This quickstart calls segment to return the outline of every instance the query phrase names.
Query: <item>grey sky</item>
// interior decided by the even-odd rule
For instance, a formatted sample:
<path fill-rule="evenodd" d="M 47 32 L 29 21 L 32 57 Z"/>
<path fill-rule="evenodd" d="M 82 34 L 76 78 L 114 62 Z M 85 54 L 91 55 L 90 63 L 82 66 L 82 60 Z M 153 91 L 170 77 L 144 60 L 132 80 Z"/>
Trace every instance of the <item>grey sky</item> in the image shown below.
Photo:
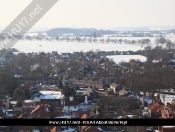
<path fill-rule="evenodd" d="M 96 28 L 105 27 L 110 28 L 114 27 L 127 26 L 175 26 L 175 0 L 60 0 L 35 26 L 40 28 L 43 27 L 92 27 Z M 25 9 L 32 0 L 1 0 L 0 9 L 0 17 L 1 15 L 0 27 L 6 27 L 19 13 Z"/>

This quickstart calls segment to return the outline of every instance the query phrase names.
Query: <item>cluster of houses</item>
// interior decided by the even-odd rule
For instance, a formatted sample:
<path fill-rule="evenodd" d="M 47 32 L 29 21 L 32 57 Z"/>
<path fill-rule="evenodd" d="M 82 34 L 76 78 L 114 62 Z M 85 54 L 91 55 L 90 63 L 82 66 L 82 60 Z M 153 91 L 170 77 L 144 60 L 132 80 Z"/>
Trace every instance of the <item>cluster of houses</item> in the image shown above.
<path fill-rule="evenodd" d="M 125 85 L 121 83 L 117 84 L 114 77 L 112 73 L 106 78 L 100 78 L 97 74 L 103 71 L 109 74 L 111 70 L 114 71 L 120 70 L 123 73 L 128 72 L 132 72 L 132 69 L 126 69 L 114 63 L 111 64 L 110 69 L 105 64 L 109 60 L 105 57 L 100 57 L 106 55 L 106 52 L 99 52 L 96 54 L 92 52 L 84 53 L 79 52 L 69 53 L 63 53 L 60 55 L 55 51 L 47 54 L 48 59 L 49 59 L 51 64 L 55 64 L 58 62 L 64 62 L 68 63 L 74 60 L 81 54 L 83 55 L 87 62 L 93 62 L 97 64 L 96 69 L 90 68 L 89 72 L 84 76 L 82 75 L 77 78 L 69 76 L 67 74 L 68 69 L 64 71 L 59 71 L 59 73 L 53 76 L 48 79 L 31 79 L 21 78 L 21 75 L 15 74 L 19 79 L 18 83 L 18 87 L 23 89 L 27 89 L 30 93 L 32 95 L 32 99 L 26 100 L 23 103 L 21 108 L 16 108 L 14 101 L 12 102 L 8 96 L 4 96 L 0 97 L 0 118 L 7 118 L 30 119 L 34 118 L 49 119 L 98 119 L 100 113 L 96 110 L 91 110 L 92 106 L 97 103 L 101 96 L 120 96 L 128 98 L 131 97 L 140 101 L 140 114 L 142 115 L 141 119 L 146 117 L 150 118 L 163 119 L 171 119 L 175 117 L 175 105 L 172 103 L 162 103 L 163 99 L 157 96 L 153 98 L 149 96 L 145 96 L 130 89 Z M 98 132 L 102 131 L 97 127 L 93 126 L 80 126 L 68 128 L 63 128 L 58 126 L 56 127 L 43 127 L 40 129 L 44 132 L 54 132 L 70 130 L 74 131 L 79 130 L 82 132 Z M 74 96 L 70 96 L 69 99 L 65 99 L 58 86 L 60 80 L 58 76 L 59 74 L 63 74 L 62 84 L 63 82 L 63 87 L 67 87 L 74 88 L 75 92 Z M 136 115 L 127 114 L 123 117 L 116 117 L 114 112 L 110 117 L 114 119 L 127 118 L 141 118 Z M 2 129 L 6 132 L 18 131 L 19 128 L 15 127 L 7 127 Z M 31 66 L 31 70 L 36 70 L 39 66 L 37 63 Z M 166 128 L 160 126 L 159 131 L 164 132 Z M 79 72 L 84 72 L 81 70 L 85 67 L 88 69 L 88 66 L 84 66 L 79 69 Z M 26 56 L 35 56 L 35 53 L 30 53 Z M 20 65 L 17 69 L 17 71 L 20 71 Z M 132 59 L 129 63 L 132 64 L 133 63 Z M 40 90 L 44 87 L 45 91 Z M 116 52 L 111 52 L 112 54 L 116 54 Z M 141 67 L 142 72 L 145 69 Z M 53 91 L 56 89 L 58 91 Z"/>
<path fill-rule="evenodd" d="M 15 118 L 20 119 L 67 119 L 97 119 L 98 117 L 98 112 L 94 111 L 90 109 L 93 104 L 93 103 L 97 102 L 98 98 L 97 96 L 95 99 L 94 95 L 92 98 L 90 94 L 89 95 L 82 96 L 78 96 L 72 97 L 72 96 L 68 99 L 61 98 L 59 99 L 51 99 L 45 98 L 47 99 L 41 99 L 35 98 L 32 100 L 24 100 L 24 101 L 21 108 L 19 108 L 13 107 L 12 109 L 8 109 L 8 108 L 4 106 L 4 102 L 9 102 L 9 99 L 1 99 L 0 102 L 0 117 L 3 118 L 7 118 L 11 119 Z M 97 132 L 101 132 L 101 131 L 98 127 L 94 126 L 87 126 L 67 127 L 63 127 L 59 126 L 55 127 L 47 127 L 47 128 L 43 126 L 40 130 L 41 132 L 41 130 L 45 132 L 65 132 L 76 131 L 78 130 L 82 132 L 93 132 L 91 131 Z M 0 129 L 4 131 L 5 132 L 10 132 L 19 131 L 20 127 L 10 126 L 12 127 L 0 127 Z"/>

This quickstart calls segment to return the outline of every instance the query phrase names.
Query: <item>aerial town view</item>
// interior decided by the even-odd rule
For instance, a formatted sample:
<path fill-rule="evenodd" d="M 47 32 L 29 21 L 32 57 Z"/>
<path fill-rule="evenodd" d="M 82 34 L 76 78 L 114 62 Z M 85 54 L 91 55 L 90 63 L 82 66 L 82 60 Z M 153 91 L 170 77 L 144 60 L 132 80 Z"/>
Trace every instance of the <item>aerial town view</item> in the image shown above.
<path fill-rule="evenodd" d="M 162 120 L 162 119 L 175 121 L 175 24 L 175 1 L 173 0 L 113 0 L 55 0 L 51 1 L 45 0 L 17 0 L 13 1 L 8 0 L 1 2 L 0 41 L 0 121 L 6 120 L 11 121 L 14 119 L 40 119 L 44 120 L 49 119 L 55 120 L 72 119 L 88 119 L 92 121 L 97 119 L 101 120 L 114 119 L 114 120 L 127 119 L 131 120 L 142 119 L 141 121 L 152 119 Z M 98 125 L 68 125 L 42 126 L 42 122 L 40 126 L 5 126 L 0 123 L 0 132 L 175 132 L 175 126 L 169 125 L 138 126 Z"/>

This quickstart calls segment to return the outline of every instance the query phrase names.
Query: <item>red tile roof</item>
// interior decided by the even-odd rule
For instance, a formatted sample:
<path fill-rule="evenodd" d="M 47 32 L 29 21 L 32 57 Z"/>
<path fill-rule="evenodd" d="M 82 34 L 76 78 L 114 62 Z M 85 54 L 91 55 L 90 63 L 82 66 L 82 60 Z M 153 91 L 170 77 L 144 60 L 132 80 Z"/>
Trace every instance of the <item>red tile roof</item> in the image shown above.
<path fill-rule="evenodd" d="M 83 114 L 80 119 L 87 119 L 87 115 L 85 114 Z"/>
<path fill-rule="evenodd" d="M 84 114 L 89 115 L 90 115 L 90 112 L 92 111 L 73 111 L 71 115 L 73 119 L 74 118 L 79 118 L 80 119 Z"/>
<path fill-rule="evenodd" d="M 153 113 L 154 113 L 161 109 L 163 106 L 158 104 L 159 103 L 156 103 L 154 104 L 149 107 L 148 106 L 148 110 L 152 111 L 150 112 Z"/>

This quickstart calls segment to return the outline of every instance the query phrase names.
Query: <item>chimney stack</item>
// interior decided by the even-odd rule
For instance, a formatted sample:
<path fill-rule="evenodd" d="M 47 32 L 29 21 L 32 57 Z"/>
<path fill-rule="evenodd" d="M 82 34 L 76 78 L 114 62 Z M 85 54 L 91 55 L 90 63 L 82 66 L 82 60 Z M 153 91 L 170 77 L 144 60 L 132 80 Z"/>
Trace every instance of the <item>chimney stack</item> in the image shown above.
<path fill-rule="evenodd" d="M 88 98 L 89 97 L 85 96 L 85 100 L 84 103 L 87 104 L 88 104 Z"/>
<path fill-rule="evenodd" d="M 70 96 L 70 101 L 73 101 L 73 96 Z"/>

